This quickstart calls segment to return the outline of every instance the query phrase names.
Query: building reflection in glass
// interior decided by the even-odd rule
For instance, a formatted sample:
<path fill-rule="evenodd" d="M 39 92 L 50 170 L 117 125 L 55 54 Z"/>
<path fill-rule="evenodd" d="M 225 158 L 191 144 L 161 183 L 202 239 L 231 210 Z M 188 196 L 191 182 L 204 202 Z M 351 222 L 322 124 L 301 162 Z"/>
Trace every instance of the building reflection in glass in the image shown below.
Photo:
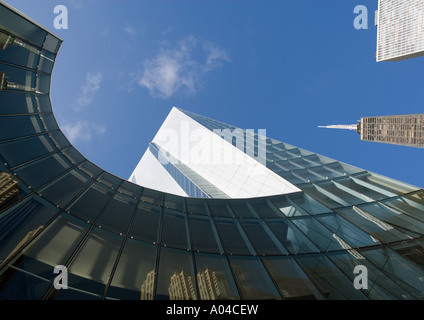
<path fill-rule="evenodd" d="M 8 207 L 19 200 L 20 193 L 19 182 L 14 179 L 12 175 L 6 172 L 1 172 L 0 175 L 0 213 L 4 209 Z"/>
<path fill-rule="evenodd" d="M 217 271 L 211 270 L 210 268 L 206 268 L 204 271 L 198 272 L 197 277 L 200 299 L 203 300 L 216 300 L 237 299 L 231 293 L 231 288 L 227 277 L 224 273 Z"/>

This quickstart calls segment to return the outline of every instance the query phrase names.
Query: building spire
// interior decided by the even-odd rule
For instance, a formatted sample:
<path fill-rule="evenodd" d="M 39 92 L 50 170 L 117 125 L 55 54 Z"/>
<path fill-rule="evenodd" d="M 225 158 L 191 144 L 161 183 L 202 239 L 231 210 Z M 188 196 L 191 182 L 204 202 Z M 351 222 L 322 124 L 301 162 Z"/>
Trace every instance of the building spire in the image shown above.
<path fill-rule="evenodd" d="M 357 124 L 354 124 L 350 125 L 334 125 L 322 126 L 318 126 L 319 128 L 323 128 L 338 129 L 355 130 L 355 131 L 358 129 L 358 125 Z"/>

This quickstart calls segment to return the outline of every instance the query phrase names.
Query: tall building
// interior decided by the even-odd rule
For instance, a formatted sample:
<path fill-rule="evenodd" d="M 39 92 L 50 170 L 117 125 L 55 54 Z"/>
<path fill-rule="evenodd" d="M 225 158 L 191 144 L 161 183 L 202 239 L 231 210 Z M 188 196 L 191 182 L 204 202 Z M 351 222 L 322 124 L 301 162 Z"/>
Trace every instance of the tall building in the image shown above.
<path fill-rule="evenodd" d="M 376 53 L 377 62 L 386 61 L 398 61 L 412 58 L 424 55 L 424 1 L 420 0 L 379 0 L 378 5 L 378 10 L 376 18 L 377 30 L 377 55 Z"/>
<path fill-rule="evenodd" d="M 183 196 L 213 198 L 243 198 L 275 195 L 300 191 L 301 190 L 267 167 L 267 151 L 272 154 L 273 150 L 267 150 L 267 141 L 266 136 L 257 134 L 252 130 L 245 130 L 183 110 L 174 107 L 171 111 L 146 151 L 129 180 L 140 185 L 158 190 Z"/>
<path fill-rule="evenodd" d="M 23 300 L 58 299 L 229 299 L 424 299 L 424 190 L 258 134 L 252 140 L 265 141 L 266 152 L 263 158 L 257 148 L 226 141 L 223 147 L 237 155 L 249 183 L 228 180 L 228 172 L 233 172 L 235 177 L 244 177 L 231 167 L 221 166 L 221 179 L 229 181 L 230 189 L 206 176 L 207 168 L 183 167 L 184 155 L 161 153 L 169 160 L 179 157 L 169 169 L 152 152 L 153 164 L 163 175 L 181 194 L 169 193 L 138 185 L 108 173 L 88 160 L 73 147 L 57 125 L 50 100 L 50 82 L 52 70 L 62 40 L 2 1 L 0 5 L 0 32 L 22 42 L 25 46 L 14 43 L 0 49 L 0 70 L 8 81 L 22 86 L 4 86 L 0 92 L 0 173 L 9 181 L 3 186 L 19 192 L 19 197 L 9 197 L 0 206 L 0 299 Z M 188 117 L 207 130 L 205 136 L 222 139 L 212 129 L 232 128 L 241 135 L 252 137 L 248 132 L 195 114 L 174 110 L 176 115 Z M 367 270 L 366 286 L 356 286 L 357 267 Z M 199 196 L 185 196 L 186 188 L 174 177 L 181 177 Z M 167 144 L 152 142 L 152 149 L 166 151 Z M 257 188 L 242 188 L 257 178 Z M 57 277 L 66 282 L 67 286 L 55 286 Z M 227 196 L 211 196 L 218 189 Z M 244 191 L 253 193 L 245 198 Z M 211 172 L 217 170 L 213 162 Z"/>
<path fill-rule="evenodd" d="M 322 126 L 325 128 L 329 128 L 355 130 L 359 135 L 360 133 L 361 140 L 399 145 L 421 148 L 424 148 L 424 114 L 410 114 L 406 115 L 394 115 L 388 116 L 362 117 L 358 124 L 354 125 L 338 125 Z"/>

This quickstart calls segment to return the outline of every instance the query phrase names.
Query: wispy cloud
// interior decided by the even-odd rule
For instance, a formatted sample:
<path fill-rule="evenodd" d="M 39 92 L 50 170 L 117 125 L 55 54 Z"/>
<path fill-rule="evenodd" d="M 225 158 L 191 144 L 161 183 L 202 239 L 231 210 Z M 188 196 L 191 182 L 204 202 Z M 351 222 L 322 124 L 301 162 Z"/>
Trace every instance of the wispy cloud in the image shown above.
<path fill-rule="evenodd" d="M 93 99 L 94 94 L 100 89 L 101 82 L 103 77 L 101 72 L 94 73 L 87 72 L 84 84 L 82 85 L 80 94 L 72 107 L 76 110 L 79 111 L 85 108 L 91 104 Z"/>
<path fill-rule="evenodd" d="M 181 91 L 187 92 L 194 95 L 200 88 L 202 78 L 207 72 L 220 67 L 224 61 L 230 62 L 230 58 L 224 50 L 214 43 L 202 41 L 192 36 L 190 36 L 179 42 L 175 47 L 170 49 L 163 47 L 155 57 L 144 60 L 144 69 L 138 80 L 139 85 L 148 89 L 150 94 L 154 97 L 163 98 L 168 98 Z"/>
<path fill-rule="evenodd" d="M 67 123 L 61 127 L 64 133 L 71 143 L 75 143 L 77 141 L 82 141 L 87 142 L 91 140 L 94 135 L 104 135 L 106 131 L 105 127 L 100 125 L 91 123 L 86 121 L 78 121 L 74 123 Z"/>

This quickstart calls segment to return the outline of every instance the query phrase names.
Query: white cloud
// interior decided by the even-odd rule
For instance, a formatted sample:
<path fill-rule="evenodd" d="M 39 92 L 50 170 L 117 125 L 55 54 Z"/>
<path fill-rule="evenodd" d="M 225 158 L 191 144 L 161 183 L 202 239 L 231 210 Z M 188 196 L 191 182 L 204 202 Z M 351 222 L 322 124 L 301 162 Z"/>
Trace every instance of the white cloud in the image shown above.
<path fill-rule="evenodd" d="M 61 127 L 65 135 L 70 141 L 71 143 L 75 143 L 77 141 L 83 141 L 87 142 L 91 140 L 94 135 L 101 135 L 105 134 L 106 130 L 104 126 L 99 125 L 84 121 L 78 121 L 71 124 L 69 123 L 62 126 Z"/>
<path fill-rule="evenodd" d="M 162 48 L 158 54 L 153 58 L 144 60 L 144 69 L 138 80 L 139 85 L 148 89 L 150 93 L 153 97 L 168 98 L 180 91 L 187 91 L 191 94 L 195 94 L 200 89 L 202 77 L 208 72 L 221 66 L 223 61 L 231 61 L 224 50 L 215 44 L 209 42 L 205 43 L 191 36 L 179 42 L 174 49 Z"/>
<path fill-rule="evenodd" d="M 229 57 L 225 51 L 221 48 L 213 43 L 208 42 L 204 44 L 204 49 L 207 54 L 205 67 L 208 68 L 213 68 L 221 65 L 223 61 L 229 62 L 231 61 Z"/>
<path fill-rule="evenodd" d="M 93 99 L 94 94 L 100 89 L 100 85 L 102 80 L 102 73 L 100 72 L 94 74 L 87 72 L 84 84 L 82 85 L 80 94 L 73 106 L 75 110 L 79 111 L 85 108 L 91 104 Z"/>

